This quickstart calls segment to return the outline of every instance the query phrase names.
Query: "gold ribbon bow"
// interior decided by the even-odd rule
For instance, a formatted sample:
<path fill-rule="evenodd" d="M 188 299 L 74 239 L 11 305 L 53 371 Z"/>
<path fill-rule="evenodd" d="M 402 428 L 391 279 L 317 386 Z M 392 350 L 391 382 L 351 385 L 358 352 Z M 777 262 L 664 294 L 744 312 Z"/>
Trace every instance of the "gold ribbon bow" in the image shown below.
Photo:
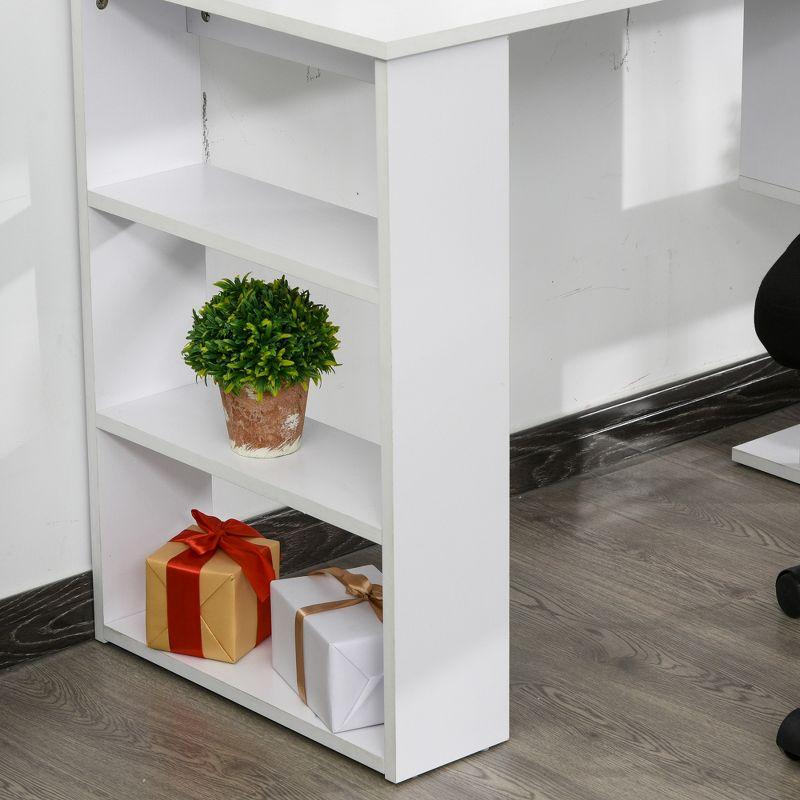
<path fill-rule="evenodd" d="M 306 617 L 318 613 L 349 607 L 368 602 L 378 619 L 383 623 L 383 605 L 382 584 L 372 584 L 366 576 L 335 567 L 331 567 L 311 572 L 310 575 L 330 575 L 342 583 L 350 598 L 309 605 L 298 609 L 295 616 L 296 673 L 298 694 L 307 705 L 304 656 L 303 625 Z"/>

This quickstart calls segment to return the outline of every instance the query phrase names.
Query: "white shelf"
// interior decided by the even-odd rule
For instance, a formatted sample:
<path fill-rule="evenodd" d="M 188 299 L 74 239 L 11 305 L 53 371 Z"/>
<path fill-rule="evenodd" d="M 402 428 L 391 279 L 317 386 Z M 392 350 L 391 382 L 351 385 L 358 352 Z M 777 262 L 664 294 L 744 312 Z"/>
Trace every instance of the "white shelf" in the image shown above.
<path fill-rule="evenodd" d="M 96 423 L 98 428 L 304 512 L 377 543 L 381 542 L 381 495 L 380 448 L 375 444 L 307 418 L 300 450 L 291 456 L 277 459 L 252 459 L 232 453 L 229 444 L 217 388 L 198 383 L 185 386 L 97 412 Z"/>
<path fill-rule="evenodd" d="M 108 640 L 160 666 L 328 747 L 382 773 L 384 769 L 384 726 L 380 725 L 338 734 L 331 733 L 300 699 L 287 683 L 272 669 L 271 639 L 268 639 L 234 664 L 178 655 L 146 647 L 145 614 L 142 612 L 105 625 L 105 635 Z"/>
<path fill-rule="evenodd" d="M 735 447 L 732 451 L 732 458 L 734 462 L 762 471 L 780 478 L 800 484 L 800 424 Z"/>
<path fill-rule="evenodd" d="M 377 224 L 374 218 L 234 173 L 201 164 L 197 164 L 89 190 L 89 205 L 94 208 L 298 277 L 371 302 L 377 302 Z"/>

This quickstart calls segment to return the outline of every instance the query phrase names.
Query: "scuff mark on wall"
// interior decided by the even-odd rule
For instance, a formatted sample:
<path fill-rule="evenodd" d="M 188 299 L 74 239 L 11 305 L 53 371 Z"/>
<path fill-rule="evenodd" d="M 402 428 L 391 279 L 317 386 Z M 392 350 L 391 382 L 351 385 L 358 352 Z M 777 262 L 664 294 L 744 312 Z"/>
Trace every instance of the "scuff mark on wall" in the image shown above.
<path fill-rule="evenodd" d="M 630 31 L 631 19 L 631 9 L 629 8 L 627 12 L 625 27 L 625 47 L 624 52 L 619 60 L 614 54 L 612 67 L 614 71 L 619 71 L 624 66 L 628 69 L 628 60 L 630 55 L 631 45 Z"/>
<path fill-rule="evenodd" d="M 202 137 L 203 157 L 204 163 L 208 163 L 210 158 L 210 143 L 208 129 L 207 100 L 207 95 L 204 90 L 202 93 L 202 110 L 201 114 L 202 118 Z"/>
<path fill-rule="evenodd" d="M 307 68 L 306 78 L 307 84 L 315 80 L 321 76 L 321 70 L 317 67 L 313 67 L 309 65 Z"/>
<path fill-rule="evenodd" d="M 623 386 L 622 389 L 624 390 L 628 390 L 636 386 L 649 378 L 651 373 L 648 372 Z"/>
<path fill-rule="evenodd" d="M 556 295 L 548 300 L 549 303 L 555 300 L 563 299 L 575 296 L 586 292 L 603 291 L 614 291 L 627 292 L 631 291 L 630 287 L 607 285 L 589 285 L 574 289 L 558 295 Z"/>

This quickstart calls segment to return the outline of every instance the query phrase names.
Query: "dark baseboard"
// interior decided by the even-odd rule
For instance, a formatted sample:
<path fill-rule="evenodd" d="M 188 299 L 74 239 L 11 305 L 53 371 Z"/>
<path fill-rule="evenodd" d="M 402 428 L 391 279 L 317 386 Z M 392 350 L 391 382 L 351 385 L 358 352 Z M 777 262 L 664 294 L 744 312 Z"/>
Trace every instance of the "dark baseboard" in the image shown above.
<path fill-rule="evenodd" d="M 767 355 L 747 360 L 601 407 L 514 434 L 511 438 L 511 494 L 516 495 L 601 467 L 607 467 L 628 459 L 800 402 L 800 374 L 779 365 Z"/>
<path fill-rule="evenodd" d="M 247 522 L 264 535 L 281 542 L 281 575 L 286 576 L 297 574 L 317 565 L 371 546 L 373 543 L 356 535 L 289 508 L 253 519 Z"/>
<path fill-rule="evenodd" d="M 79 575 L 0 600 L 0 669 L 7 667 L 60 650 L 92 637 L 94 632 L 92 578 L 90 571 Z"/>
<path fill-rule="evenodd" d="M 800 376 L 766 356 L 752 359 L 515 434 L 511 438 L 511 495 L 523 493 L 601 467 L 607 467 L 625 460 L 775 410 L 800 401 Z M 0 669 L 57 650 L 93 636 L 91 572 L 0 601 Z M 248 521 L 260 532 L 282 542 L 282 575 L 296 574 L 317 565 L 371 546 L 369 541 L 289 508 Z"/>

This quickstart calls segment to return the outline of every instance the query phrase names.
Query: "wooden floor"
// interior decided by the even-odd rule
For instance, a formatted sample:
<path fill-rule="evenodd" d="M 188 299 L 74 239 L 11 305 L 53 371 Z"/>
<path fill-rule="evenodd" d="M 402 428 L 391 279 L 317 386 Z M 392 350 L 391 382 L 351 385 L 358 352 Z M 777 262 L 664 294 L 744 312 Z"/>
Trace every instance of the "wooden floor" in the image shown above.
<path fill-rule="evenodd" d="M 272 800 L 400 798 L 434 800 L 501 797 L 570 800 L 693 800 L 797 798 L 800 793 L 800 766 L 781 757 L 773 742 L 777 726 L 786 713 L 800 703 L 800 624 L 783 617 L 773 601 L 773 581 L 780 568 L 800 562 L 800 487 L 731 464 L 729 446 L 800 421 L 799 406 L 631 461 L 620 467 L 539 490 L 512 501 L 512 742 L 394 788 L 374 773 L 108 645 L 89 643 L 0 674 L 0 798 L 52 799 L 127 798 L 268 798 Z"/>

